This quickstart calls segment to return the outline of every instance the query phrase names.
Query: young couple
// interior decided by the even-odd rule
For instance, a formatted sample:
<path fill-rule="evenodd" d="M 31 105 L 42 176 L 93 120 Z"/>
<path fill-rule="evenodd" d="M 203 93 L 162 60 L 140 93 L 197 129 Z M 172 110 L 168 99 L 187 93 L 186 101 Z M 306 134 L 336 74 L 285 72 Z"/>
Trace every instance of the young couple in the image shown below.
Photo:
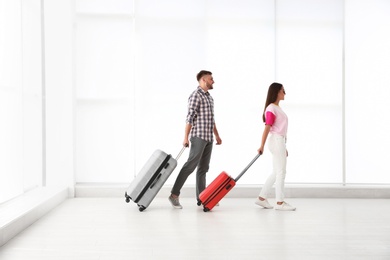
<path fill-rule="evenodd" d="M 179 199 L 180 191 L 189 175 L 197 168 L 196 177 L 196 192 L 197 204 L 200 205 L 199 194 L 206 188 L 206 174 L 208 170 L 213 146 L 213 135 L 215 136 L 216 144 L 220 145 L 222 141 L 219 135 L 214 119 L 214 102 L 209 92 L 213 88 L 214 80 L 211 72 L 203 70 L 197 74 L 198 87 L 190 96 L 188 100 L 188 108 L 183 145 L 188 147 L 191 142 L 189 157 L 179 173 L 173 186 L 169 200 L 174 208 L 178 209 L 182 209 Z M 267 140 L 268 140 L 269 149 L 273 157 L 273 172 L 267 179 L 255 203 L 260 206 L 266 209 L 270 209 L 275 208 L 268 202 L 267 198 L 274 183 L 275 184 L 276 210 L 293 210 L 297 209 L 284 201 L 284 182 L 286 174 L 286 165 L 288 153 L 286 147 L 286 139 L 288 124 L 288 120 L 287 116 L 279 106 L 279 102 L 284 99 L 286 93 L 282 84 L 278 83 L 272 83 L 269 87 L 263 114 L 263 119 L 265 126 L 260 147 L 257 151 L 261 154 L 264 152 L 264 147 Z"/>

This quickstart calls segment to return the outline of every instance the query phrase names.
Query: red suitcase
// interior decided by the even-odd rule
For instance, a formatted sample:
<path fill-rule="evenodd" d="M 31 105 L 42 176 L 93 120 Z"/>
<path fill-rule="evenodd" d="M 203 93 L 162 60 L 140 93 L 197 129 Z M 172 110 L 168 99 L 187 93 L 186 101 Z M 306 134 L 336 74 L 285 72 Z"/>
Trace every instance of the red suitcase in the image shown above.
<path fill-rule="evenodd" d="M 199 198 L 203 206 L 203 211 L 206 212 L 212 210 L 214 206 L 218 204 L 218 203 L 236 184 L 236 183 L 257 159 L 261 154 L 257 154 L 256 156 L 242 172 L 234 179 L 224 171 L 218 175 L 216 179 L 207 186 L 205 190 L 200 193 Z"/>

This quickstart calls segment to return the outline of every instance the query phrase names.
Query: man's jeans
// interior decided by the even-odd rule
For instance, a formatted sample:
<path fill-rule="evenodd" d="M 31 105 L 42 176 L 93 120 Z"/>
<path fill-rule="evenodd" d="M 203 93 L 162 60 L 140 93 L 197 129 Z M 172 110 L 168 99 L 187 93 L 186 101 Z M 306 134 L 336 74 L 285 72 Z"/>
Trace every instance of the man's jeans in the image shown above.
<path fill-rule="evenodd" d="M 209 169 L 209 165 L 213 146 L 213 142 L 208 142 L 204 140 L 197 137 L 191 137 L 190 141 L 191 143 L 190 151 L 188 160 L 183 166 L 181 170 L 178 175 L 174 185 L 171 191 L 171 193 L 178 196 L 180 195 L 180 191 L 188 177 L 197 167 L 196 180 L 196 198 L 199 199 L 199 194 L 205 189 L 206 185 L 206 174 Z"/>

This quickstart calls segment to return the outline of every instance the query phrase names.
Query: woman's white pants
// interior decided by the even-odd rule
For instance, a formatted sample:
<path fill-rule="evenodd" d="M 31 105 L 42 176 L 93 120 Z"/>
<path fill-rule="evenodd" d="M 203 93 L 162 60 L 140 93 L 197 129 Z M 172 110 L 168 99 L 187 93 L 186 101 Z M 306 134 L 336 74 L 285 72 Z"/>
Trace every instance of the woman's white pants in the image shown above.
<path fill-rule="evenodd" d="M 284 183 L 286 175 L 287 154 L 286 147 L 286 140 L 284 136 L 277 135 L 271 134 L 268 139 L 268 147 L 272 155 L 273 169 L 271 174 L 267 179 L 261 191 L 259 196 L 266 199 L 269 195 L 273 185 L 275 184 L 275 198 L 278 203 L 284 201 Z"/>

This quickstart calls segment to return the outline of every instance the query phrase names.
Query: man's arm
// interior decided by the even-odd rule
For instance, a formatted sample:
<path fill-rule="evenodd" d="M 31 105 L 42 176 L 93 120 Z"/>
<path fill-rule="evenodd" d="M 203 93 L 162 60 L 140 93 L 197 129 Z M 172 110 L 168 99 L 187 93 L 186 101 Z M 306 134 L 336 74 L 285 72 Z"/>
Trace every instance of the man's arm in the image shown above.
<path fill-rule="evenodd" d="M 214 124 L 213 132 L 216 139 L 216 144 L 218 145 L 222 144 L 222 141 L 220 137 L 215 123 Z"/>
<path fill-rule="evenodd" d="M 185 133 L 183 142 L 183 146 L 188 147 L 189 145 L 189 134 L 191 130 L 192 126 L 191 124 L 187 123 L 185 127 Z"/>

